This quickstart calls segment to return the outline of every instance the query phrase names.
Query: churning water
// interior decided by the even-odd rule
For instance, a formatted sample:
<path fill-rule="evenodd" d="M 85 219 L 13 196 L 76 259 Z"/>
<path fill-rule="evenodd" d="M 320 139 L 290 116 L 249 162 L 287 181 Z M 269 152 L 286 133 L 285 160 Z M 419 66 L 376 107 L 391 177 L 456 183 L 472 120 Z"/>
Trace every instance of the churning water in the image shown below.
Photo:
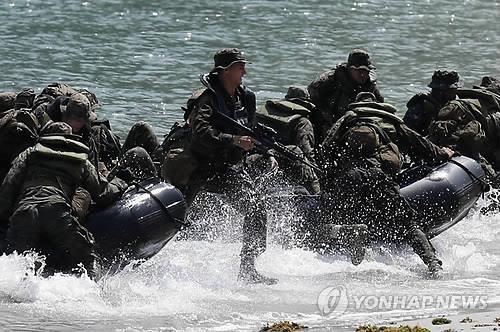
<path fill-rule="evenodd" d="M 114 129 L 123 137 L 136 120 L 146 120 L 153 124 L 159 136 L 165 134 L 174 122 L 183 118 L 180 109 L 192 91 L 200 86 L 197 80 L 199 74 L 210 70 L 214 51 L 222 47 L 240 47 L 252 61 L 245 82 L 257 93 L 258 103 L 283 96 L 290 84 L 306 85 L 319 73 L 345 60 L 350 49 L 362 46 L 370 51 L 377 66 L 380 89 L 387 99 L 403 110 L 406 102 L 413 94 L 424 90 L 435 68 L 457 70 L 466 86 L 477 84 L 483 75 L 500 76 L 500 2 L 495 0 L 362 1 L 206 1 L 141 1 L 7 0 L 0 4 L 0 34 L 3 46 L 0 50 L 0 91 L 12 91 L 31 86 L 38 91 L 50 82 L 58 81 L 94 90 L 104 105 L 98 116 L 110 119 Z M 499 310 L 500 278 L 499 216 L 472 213 L 458 225 L 433 240 L 446 272 L 443 280 L 428 280 L 424 264 L 411 252 L 370 251 L 367 260 L 355 267 L 344 257 L 323 257 L 301 249 L 284 249 L 279 245 L 294 215 L 290 207 L 276 208 L 270 219 L 271 244 L 257 262 L 260 270 L 281 280 L 277 285 L 244 287 L 236 282 L 239 260 L 241 221 L 229 208 L 217 205 L 204 219 L 209 233 L 170 243 L 156 257 L 136 268 L 129 267 L 96 283 L 86 278 L 62 275 L 42 279 L 32 270 L 37 256 L 0 256 L 0 327 L 5 330 L 38 331 L 44 330 L 141 331 L 257 330 L 266 322 L 293 320 L 319 330 L 370 322 L 383 322 L 466 310 L 462 306 L 422 304 L 424 295 L 430 301 L 463 295 L 480 300 L 475 310 Z M 341 301 L 324 305 L 323 296 L 336 293 L 350 299 L 346 308 Z M 392 297 L 400 301 L 392 306 L 379 301 Z M 411 297 L 418 297 L 415 303 L 407 302 Z"/>

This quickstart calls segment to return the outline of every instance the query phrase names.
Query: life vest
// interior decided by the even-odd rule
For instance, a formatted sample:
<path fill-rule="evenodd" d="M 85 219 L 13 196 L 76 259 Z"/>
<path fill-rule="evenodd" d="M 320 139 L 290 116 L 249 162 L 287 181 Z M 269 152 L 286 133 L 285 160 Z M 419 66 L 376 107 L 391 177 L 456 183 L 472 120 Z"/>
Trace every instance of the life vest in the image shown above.
<path fill-rule="evenodd" d="M 295 144 L 291 140 L 293 126 L 296 121 L 302 117 L 309 116 L 311 111 L 305 107 L 287 100 L 280 100 L 276 101 L 268 100 L 262 107 L 257 108 L 256 117 L 257 121 L 276 130 L 278 140 L 284 144 Z"/>
<path fill-rule="evenodd" d="M 68 202 L 70 202 L 75 190 L 82 183 L 83 168 L 88 158 L 89 149 L 86 145 L 70 137 L 55 135 L 41 137 L 35 146 L 27 164 L 26 179 L 23 186 L 24 189 L 37 186 L 53 186 L 60 189 L 64 192 Z"/>

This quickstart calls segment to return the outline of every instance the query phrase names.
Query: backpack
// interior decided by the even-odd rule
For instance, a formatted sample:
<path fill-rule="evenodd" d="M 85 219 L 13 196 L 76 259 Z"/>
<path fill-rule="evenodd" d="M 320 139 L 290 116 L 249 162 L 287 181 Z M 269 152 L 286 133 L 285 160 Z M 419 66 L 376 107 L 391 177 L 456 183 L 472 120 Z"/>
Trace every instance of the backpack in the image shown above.
<path fill-rule="evenodd" d="M 402 156 L 397 146 L 393 141 L 397 136 L 398 126 L 403 121 L 393 114 L 382 110 L 364 106 L 362 107 L 354 108 L 346 113 L 331 129 L 325 141 L 327 144 L 339 147 L 345 146 L 355 155 L 362 158 L 369 159 L 376 162 L 385 173 L 392 175 L 397 174 L 401 169 L 403 162 Z"/>
<path fill-rule="evenodd" d="M 0 165 L 3 167 L 9 167 L 10 163 L 24 150 L 29 147 L 34 145 L 37 139 L 38 139 L 40 126 L 35 116 L 26 110 L 11 110 L 0 114 Z"/>
<path fill-rule="evenodd" d="M 160 173 L 163 178 L 173 185 L 179 188 L 184 188 L 190 180 L 192 174 L 198 167 L 198 163 L 197 159 L 193 154 L 191 150 L 191 128 L 188 123 L 181 124 L 176 122 L 168 133 L 159 149 L 157 156 L 160 160 L 161 164 L 161 168 Z"/>
<path fill-rule="evenodd" d="M 500 111 L 500 95 L 499 95 L 488 90 L 487 89 L 478 87 L 474 89 L 459 89 L 456 94 L 462 99 L 475 99 L 479 100 L 481 110 L 484 115 L 492 114 Z"/>

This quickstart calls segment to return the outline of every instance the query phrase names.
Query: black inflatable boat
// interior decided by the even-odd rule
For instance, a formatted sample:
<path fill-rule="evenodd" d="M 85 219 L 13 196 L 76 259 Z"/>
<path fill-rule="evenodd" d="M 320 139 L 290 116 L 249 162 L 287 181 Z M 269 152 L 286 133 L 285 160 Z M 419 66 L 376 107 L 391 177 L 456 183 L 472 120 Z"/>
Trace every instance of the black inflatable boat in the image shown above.
<path fill-rule="evenodd" d="M 449 162 L 433 169 L 423 177 L 413 182 L 402 184 L 401 193 L 416 210 L 418 211 L 422 218 L 420 224 L 421 229 L 427 234 L 429 238 L 433 238 L 454 225 L 464 218 L 472 207 L 483 193 L 489 189 L 485 181 L 485 174 L 481 165 L 474 160 L 464 156 L 453 157 Z"/>
<path fill-rule="evenodd" d="M 160 251 L 174 236 L 184 224 L 184 218 L 186 210 L 186 205 L 182 193 L 172 185 L 157 178 L 153 178 L 133 185 L 125 192 L 121 199 L 111 206 L 102 210 L 90 212 L 85 225 L 94 236 L 98 250 L 103 258 L 110 259 L 119 258 L 125 262 L 136 259 L 148 259 Z"/>

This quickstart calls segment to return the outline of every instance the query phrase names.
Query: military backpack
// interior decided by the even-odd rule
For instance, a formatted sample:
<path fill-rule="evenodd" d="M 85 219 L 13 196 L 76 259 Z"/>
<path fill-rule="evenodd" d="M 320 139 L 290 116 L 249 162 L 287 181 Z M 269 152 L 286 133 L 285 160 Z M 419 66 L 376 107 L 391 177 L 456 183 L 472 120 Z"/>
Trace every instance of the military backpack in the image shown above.
<path fill-rule="evenodd" d="M 161 162 L 161 168 L 160 173 L 162 177 L 176 187 L 182 188 L 186 186 L 192 174 L 198 168 L 198 163 L 196 158 L 191 151 L 191 128 L 188 123 L 181 124 L 176 122 L 169 133 L 167 134 L 156 155 Z"/>
<path fill-rule="evenodd" d="M 28 147 L 32 146 L 38 138 L 40 126 L 35 116 L 28 111 L 23 109 L 21 110 L 11 110 L 0 114 L 0 151 L 3 151 L 0 155 L 0 166 L 8 168 L 12 160 L 16 158 L 18 154 Z"/>
<path fill-rule="evenodd" d="M 350 154 L 364 159 L 371 162 L 369 164 L 379 166 L 386 174 L 395 175 L 400 171 L 403 163 L 403 158 L 396 144 L 393 142 L 397 140 L 398 132 L 398 126 L 403 123 L 401 119 L 393 114 L 393 107 L 388 108 L 383 104 L 375 108 L 376 103 L 362 103 L 353 103 L 349 111 L 335 124 L 329 132 L 324 144 L 336 147 L 336 153 L 342 154 L 342 150 L 348 149 Z M 384 107 L 392 112 L 389 112 L 383 109 Z"/>

